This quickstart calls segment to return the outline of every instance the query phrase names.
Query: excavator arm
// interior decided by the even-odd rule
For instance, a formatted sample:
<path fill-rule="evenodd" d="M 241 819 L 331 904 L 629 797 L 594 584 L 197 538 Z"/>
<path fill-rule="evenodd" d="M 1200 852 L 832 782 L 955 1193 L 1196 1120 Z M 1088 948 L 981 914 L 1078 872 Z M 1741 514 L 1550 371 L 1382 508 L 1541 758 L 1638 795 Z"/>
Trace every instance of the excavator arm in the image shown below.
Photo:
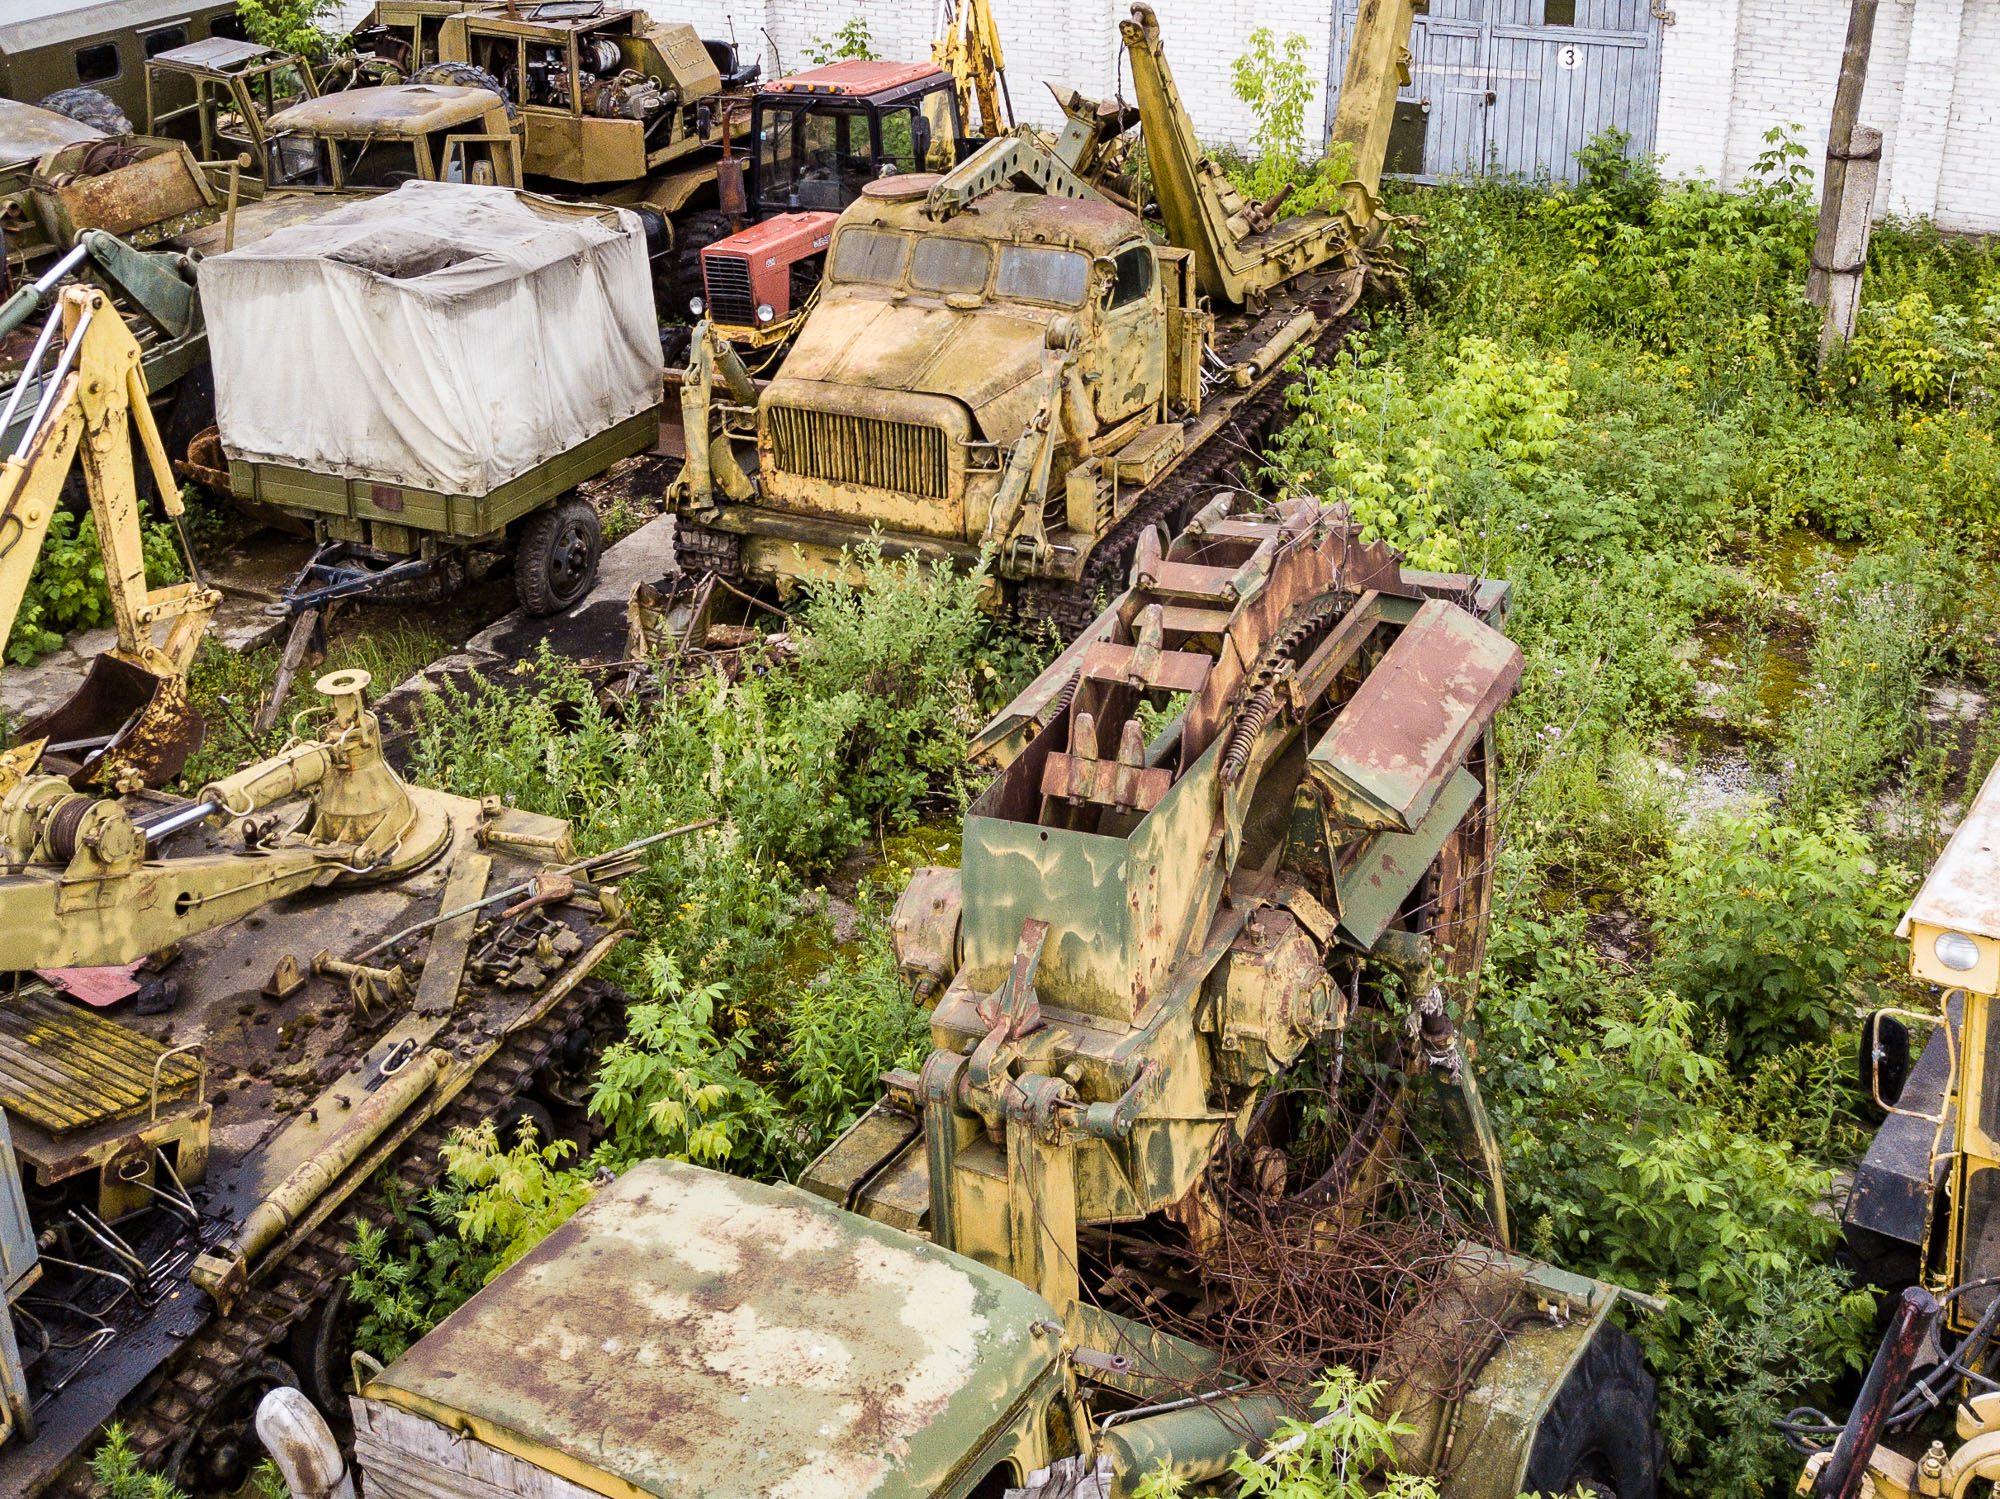
<path fill-rule="evenodd" d="M 185 701 L 184 678 L 221 594 L 197 580 L 151 590 L 147 585 L 131 432 L 135 427 L 169 517 L 182 514 L 182 502 L 147 400 L 139 346 L 102 289 L 75 285 L 67 289 L 24 368 L 35 369 L 58 334 L 63 342 L 54 370 L 38 387 L 22 379 L 0 416 L 0 432 L 11 426 L 33 389 L 41 392 L 26 430 L 0 466 L 0 642 L 10 635 L 73 461 L 81 457 L 119 643 L 96 663 L 77 697 L 24 729 L 25 739 L 61 737 L 97 754 L 90 779 L 123 787 L 169 779 L 201 741 L 201 719 Z M 154 638 L 160 625 L 168 627 L 163 642 Z"/>
<path fill-rule="evenodd" d="M 981 136 L 996 138 L 1014 129 L 1014 117 L 1004 78 L 1004 61 L 999 34 L 988 0 L 941 0 L 938 34 L 933 44 L 933 62 L 953 77 L 962 127 L 970 127 L 976 112 Z"/>
<path fill-rule="evenodd" d="M 1336 261 L 1359 273 L 1364 263 L 1363 246 L 1380 228 L 1375 197 L 1394 105 L 1394 63 L 1402 55 L 1413 10 L 1412 0 L 1365 0 L 1345 79 L 1336 126 L 1359 137 L 1356 167 L 1367 179 L 1343 184 L 1346 205 L 1337 213 L 1315 211 L 1277 219 L 1284 193 L 1261 205 L 1246 200 L 1217 163 L 1202 150 L 1165 58 L 1156 16 L 1150 5 L 1137 3 L 1119 29 L 1130 60 L 1156 201 L 1173 243 L 1192 252 L 1203 291 L 1219 304 L 1257 306 L 1271 288 Z M 1391 81 L 1384 104 L 1382 70 Z M 1353 295 L 1359 296 L 1360 275 L 1352 277 Z"/>

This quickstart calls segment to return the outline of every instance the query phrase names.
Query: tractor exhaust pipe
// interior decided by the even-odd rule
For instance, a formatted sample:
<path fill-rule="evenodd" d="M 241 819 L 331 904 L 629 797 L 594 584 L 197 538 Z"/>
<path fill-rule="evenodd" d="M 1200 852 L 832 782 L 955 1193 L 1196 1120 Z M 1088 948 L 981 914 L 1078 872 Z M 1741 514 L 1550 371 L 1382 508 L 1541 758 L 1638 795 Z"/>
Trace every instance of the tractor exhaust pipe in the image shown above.
<path fill-rule="evenodd" d="M 1938 1310 L 1937 1300 L 1920 1285 L 1905 1289 L 1861 1390 L 1830 1457 L 1816 1477 L 1812 1492 L 1815 1499 L 1857 1499 L 1878 1441 L 1896 1399 L 1910 1371 L 1925 1332 Z"/>
<path fill-rule="evenodd" d="M 259 1403 L 254 1421 L 257 1436 L 276 1464 L 292 1499 L 355 1499 L 355 1484 L 325 1419 L 299 1389 L 282 1386 L 269 1391 Z"/>

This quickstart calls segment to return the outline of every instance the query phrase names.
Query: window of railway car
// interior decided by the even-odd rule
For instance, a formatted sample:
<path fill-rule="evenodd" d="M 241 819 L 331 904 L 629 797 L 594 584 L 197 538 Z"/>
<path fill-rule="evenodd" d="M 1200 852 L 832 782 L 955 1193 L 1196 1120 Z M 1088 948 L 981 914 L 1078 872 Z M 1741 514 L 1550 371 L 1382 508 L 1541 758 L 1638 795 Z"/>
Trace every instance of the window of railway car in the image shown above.
<path fill-rule="evenodd" d="M 985 290 L 991 259 L 988 245 L 978 241 L 933 236 L 919 239 L 911 256 L 911 284 L 918 289 L 940 294 L 978 294 Z"/>
<path fill-rule="evenodd" d="M 905 234 L 860 228 L 849 228 L 836 238 L 829 272 L 834 281 L 894 286 L 900 283 L 908 250 L 908 238 Z"/>
<path fill-rule="evenodd" d="M 1040 246 L 1006 246 L 1001 249 L 995 287 L 995 296 L 1036 301 L 1066 307 L 1081 307 L 1088 289 L 1089 259 L 1079 252 Z"/>
<path fill-rule="evenodd" d="M 76 72 L 79 84 L 88 85 L 115 80 L 121 75 L 122 67 L 116 43 L 104 42 L 80 48 L 75 55 Z"/>
<path fill-rule="evenodd" d="M 145 57 L 151 58 L 164 51 L 184 45 L 188 39 L 185 27 L 176 25 L 167 27 L 147 34 L 142 42 Z"/>

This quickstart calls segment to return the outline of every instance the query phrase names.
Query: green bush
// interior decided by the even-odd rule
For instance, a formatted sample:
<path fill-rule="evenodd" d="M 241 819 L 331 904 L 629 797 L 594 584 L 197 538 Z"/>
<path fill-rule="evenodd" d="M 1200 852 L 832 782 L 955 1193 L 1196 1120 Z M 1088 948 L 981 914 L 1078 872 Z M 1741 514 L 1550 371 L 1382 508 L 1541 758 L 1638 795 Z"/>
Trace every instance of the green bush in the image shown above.
<path fill-rule="evenodd" d="M 1813 827 L 1778 821 L 1767 811 L 1753 808 L 1740 815 L 1718 815 L 1706 833 L 1675 844 L 1652 890 L 1653 913 L 1664 941 L 1654 976 L 1719 1026 L 1727 1059 L 1740 1067 L 1847 1028 L 1867 1010 L 1889 1002 L 1906 960 L 1893 933 L 1913 884 L 1905 870 L 1876 867 L 1867 838 L 1851 823 L 1824 816 Z"/>

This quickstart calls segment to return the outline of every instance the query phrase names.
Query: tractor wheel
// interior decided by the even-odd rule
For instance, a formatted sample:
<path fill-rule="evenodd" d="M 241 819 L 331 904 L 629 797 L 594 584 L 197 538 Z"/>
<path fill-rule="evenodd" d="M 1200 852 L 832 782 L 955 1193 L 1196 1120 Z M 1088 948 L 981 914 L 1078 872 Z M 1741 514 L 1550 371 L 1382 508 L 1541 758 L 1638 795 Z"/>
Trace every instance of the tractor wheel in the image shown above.
<path fill-rule="evenodd" d="M 587 501 L 571 496 L 531 515 L 522 527 L 516 544 L 514 568 L 518 600 L 526 613 L 537 618 L 553 614 L 579 603 L 595 582 L 602 548 L 601 526 L 594 508 Z"/>
<path fill-rule="evenodd" d="M 1657 1396 L 1654 1378 L 1645 1370 L 1637 1341 L 1609 1323 L 1601 1328 L 1549 1407 L 1536 1434 L 1525 1474 L 1524 1490 L 1546 1496 L 1569 1495 L 1581 1490 L 1600 1499 L 1656 1499 L 1659 1487 L 1660 1443 L 1655 1421 Z"/>
<path fill-rule="evenodd" d="M 671 306 L 676 317 L 688 315 L 690 299 L 705 292 L 700 253 L 703 249 L 727 237 L 733 232 L 729 219 L 718 211 L 700 211 L 681 217 L 674 224 L 677 286 Z"/>
<path fill-rule="evenodd" d="M 510 120 L 517 117 L 516 104 L 510 99 L 500 81 L 484 68 L 466 62 L 445 61 L 428 64 L 416 71 L 409 80 L 412 84 L 427 84 L 486 89 L 500 96 L 506 104 L 507 114 Z"/>
<path fill-rule="evenodd" d="M 51 93 L 40 100 L 38 107 L 65 116 L 111 135 L 125 135 L 133 133 L 133 124 L 121 108 L 103 92 L 90 87 L 75 87 Z"/>

